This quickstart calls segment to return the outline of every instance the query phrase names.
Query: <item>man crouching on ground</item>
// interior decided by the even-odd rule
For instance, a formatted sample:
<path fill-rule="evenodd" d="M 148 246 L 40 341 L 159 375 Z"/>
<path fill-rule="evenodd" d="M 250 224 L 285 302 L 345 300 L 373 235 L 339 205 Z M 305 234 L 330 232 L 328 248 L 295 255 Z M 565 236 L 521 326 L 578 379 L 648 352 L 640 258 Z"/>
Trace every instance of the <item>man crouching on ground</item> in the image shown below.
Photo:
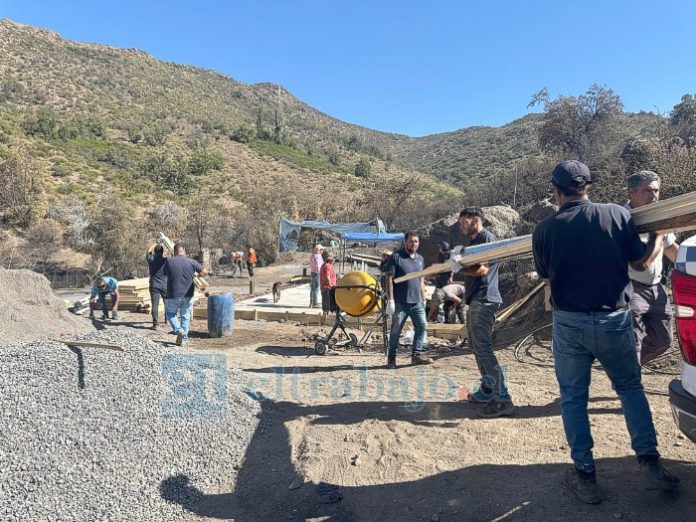
<path fill-rule="evenodd" d="M 400 277 L 412 272 L 422 271 L 424 267 L 424 258 L 417 252 L 419 245 L 419 236 L 417 232 L 408 232 L 405 237 L 403 248 L 392 254 L 386 266 L 388 303 L 386 313 L 392 316 L 392 324 L 390 333 L 387 366 L 391 368 L 396 368 L 396 356 L 399 344 L 399 338 L 406 319 L 410 317 L 415 331 L 412 348 L 411 364 L 430 364 L 434 362 L 424 354 L 423 343 L 426 334 L 427 326 L 425 310 L 425 285 L 423 276 L 395 284 L 392 279 Z"/>

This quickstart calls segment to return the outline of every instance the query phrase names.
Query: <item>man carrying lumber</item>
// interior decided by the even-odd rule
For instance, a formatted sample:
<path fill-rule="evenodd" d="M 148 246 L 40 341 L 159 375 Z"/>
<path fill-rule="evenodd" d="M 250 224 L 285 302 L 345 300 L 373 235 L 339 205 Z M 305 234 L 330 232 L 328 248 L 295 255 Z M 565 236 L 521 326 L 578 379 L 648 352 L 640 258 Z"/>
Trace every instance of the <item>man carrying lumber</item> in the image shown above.
<path fill-rule="evenodd" d="M 656 237 L 652 234 L 646 249 L 643 245 L 629 211 L 619 205 L 591 203 L 587 192 L 588 186 L 594 181 L 587 166 L 578 161 L 565 161 L 554 168 L 551 180 L 560 207 L 559 211 L 538 224 L 533 233 L 533 252 L 537 273 L 550 284 L 553 309 L 553 325 L 552 344 L 556 374 L 560 389 L 563 424 L 575 466 L 566 472 L 563 483 L 584 502 L 594 505 L 601 502 L 595 476 L 595 464 L 592 453 L 593 446 L 587 409 L 592 363 L 596 358 L 601 363 L 620 399 L 631 441 L 647 489 L 671 490 L 678 488 L 679 480 L 667 471 L 660 462 L 655 431 L 648 403 L 642 386 L 640 366 L 636 357 L 631 315 L 628 306 L 631 295 L 631 284 L 628 274 L 628 265 L 641 272 L 649 266 L 648 260 L 656 245 Z"/>
<path fill-rule="evenodd" d="M 164 266 L 166 262 L 164 255 L 164 247 L 156 241 L 149 244 L 146 254 L 146 259 L 149 269 L 149 289 L 151 301 L 152 326 L 153 330 L 157 330 L 159 323 L 159 306 L 160 298 L 165 299 L 167 288 L 167 278 L 164 272 Z"/>
<path fill-rule="evenodd" d="M 478 414 L 485 419 L 512 415 L 515 409 L 507 388 L 505 372 L 500 366 L 492 347 L 492 334 L 495 321 L 495 314 L 502 304 L 502 300 L 498 287 L 498 263 L 482 264 L 462 269 L 456 261 L 452 258 L 453 274 L 458 272 L 464 276 L 463 281 L 465 289 L 464 300 L 468 307 L 466 319 L 469 345 L 472 347 L 481 376 L 481 387 L 468 397 L 469 401 L 483 404 Z M 469 238 L 471 246 L 493 242 L 497 239 L 492 233 L 484 228 L 483 223 L 485 218 L 482 209 L 475 207 L 468 207 L 460 212 L 459 221 L 460 232 Z"/>
<path fill-rule="evenodd" d="M 423 277 L 416 278 L 394 285 L 393 279 L 409 273 L 424 270 L 424 258 L 417 252 L 419 245 L 419 236 L 417 232 L 408 232 L 405 236 L 403 248 L 391 255 L 386 267 L 387 291 L 388 300 L 386 314 L 392 316 L 392 321 L 389 342 L 387 366 L 391 369 L 396 368 L 396 357 L 401 332 L 406 319 L 410 317 L 414 328 L 411 364 L 430 364 L 434 361 L 424 354 L 423 344 L 427 330 L 427 324 L 425 310 L 425 286 Z"/>
<path fill-rule="evenodd" d="M 674 234 L 656 234 L 656 247 L 648 259 L 649 265 L 645 271 L 638 271 L 629 265 L 628 269 L 633 288 L 633 292 L 629 304 L 632 314 L 638 361 L 643 364 L 655 359 L 667 351 L 673 341 L 673 312 L 665 287 L 661 282 L 662 277 L 663 255 L 667 256 L 671 261 L 675 261 L 679 247 Z M 657 202 L 659 198 L 661 180 L 655 172 L 643 170 L 627 177 L 627 184 L 629 199 L 625 206 L 628 210 Z M 648 238 L 646 234 L 641 236 L 641 240 L 647 244 Z"/>
<path fill-rule="evenodd" d="M 106 297 L 110 295 L 111 301 L 111 305 L 112 319 L 116 320 L 118 315 L 117 313 L 120 296 L 118 288 L 118 282 L 115 278 L 107 276 L 97 276 L 94 281 L 91 292 L 91 304 L 99 304 L 103 313 L 101 319 L 104 320 L 108 319 L 108 308 L 106 302 Z M 90 305 L 90 318 L 94 318 L 94 309 Z"/>
<path fill-rule="evenodd" d="M 181 346 L 187 343 L 192 310 L 192 299 L 195 291 L 194 276 L 204 277 L 208 273 L 197 261 L 186 257 L 184 244 L 176 243 L 173 249 L 174 255 L 167 260 L 164 267 L 164 274 L 167 278 L 167 289 L 165 301 L 165 316 L 177 336 L 176 345 Z"/>

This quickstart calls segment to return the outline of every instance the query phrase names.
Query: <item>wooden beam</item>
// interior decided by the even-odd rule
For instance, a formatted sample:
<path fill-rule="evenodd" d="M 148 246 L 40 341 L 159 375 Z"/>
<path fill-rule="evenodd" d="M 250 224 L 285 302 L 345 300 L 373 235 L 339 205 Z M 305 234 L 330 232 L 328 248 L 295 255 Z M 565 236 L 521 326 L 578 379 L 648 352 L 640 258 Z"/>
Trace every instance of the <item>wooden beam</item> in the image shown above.
<path fill-rule="evenodd" d="M 118 345 L 104 343 L 100 343 L 83 341 L 57 340 L 61 343 L 69 346 L 82 347 L 87 347 L 102 348 L 117 351 L 124 351 L 122 347 Z"/>
<path fill-rule="evenodd" d="M 544 282 L 541 282 L 528 294 L 524 297 L 520 299 L 499 313 L 496 317 L 496 322 L 504 322 L 512 315 L 528 302 L 541 291 L 545 284 Z"/>

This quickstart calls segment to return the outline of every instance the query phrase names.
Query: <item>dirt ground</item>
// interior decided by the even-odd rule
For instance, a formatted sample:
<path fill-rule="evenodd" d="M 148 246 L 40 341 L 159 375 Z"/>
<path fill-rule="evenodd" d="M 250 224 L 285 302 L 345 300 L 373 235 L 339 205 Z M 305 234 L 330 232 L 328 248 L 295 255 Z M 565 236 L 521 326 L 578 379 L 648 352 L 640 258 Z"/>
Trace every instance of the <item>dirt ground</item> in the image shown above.
<path fill-rule="evenodd" d="M 637 469 L 618 399 L 600 367 L 593 372 L 590 409 L 599 481 L 605 501 L 597 507 L 583 504 L 561 486 L 562 474 L 571 464 L 561 421 L 558 391 L 548 346 L 532 346 L 519 363 L 510 345 L 496 350 L 500 361 L 507 369 L 511 393 L 518 410 L 513 418 L 486 420 L 477 417 L 477 408 L 460 400 L 479 377 L 473 355 L 466 345 L 432 339 L 434 364 L 427 367 L 410 367 L 408 349 L 400 351 L 397 370 L 386 370 L 382 344 L 340 350 L 318 357 L 312 347 L 319 327 L 237 320 L 231 337 L 208 339 L 206 321 L 194 320 L 188 351 L 225 353 L 230 367 L 241 369 L 249 379 L 248 394 L 262 405 L 262 418 L 243 461 L 222 478 L 219 491 L 204 491 L 204 501 L 188 507 L 192 521 L 230 519 L 239 521 L 294 520 L 380 521 L 385 520 L 431 521 L 526 520 L 696 520 L 696 446 L 682 436 L 673 422 L 666 389 L 673 376 L 645 371 L 644 384 L 653 413 L 661 451 L 667 466 L 682 479 L 683 488 L 677 495 L 643 491 L 638 484 Z M 149 315 L 123 313 L 119 322 L 95 323 L 97 328 L 131 328 L 156 341 L 172 343 L 175 338 L 163 328 L 156 332 L 149 329 Z M 302 273 L 302 259 L 292 263 L 257 269 L 256 294 L 267 293 L 274 282 Z M 248 277 L 234 278 L 224 273 L 214 278 L 214 289 L 230 289 L 238 301 L 249 295 Z M 334 502 L 323 493 L 321 483 L 332 484 L 341 499 Z M 679 367 L 678 354 L 662 366 L 673 370 Z"/>
<path fill-rule="evenodd" d="M 442 342 L 431 354 L 437 361 L 429 367 L 410 367 L 407 349 L 399 354 L 399 369 L 387 371 L 381 346 L 342 350 L 323 356 L 314 355 L 312 338 L 319 328 L 288 324 L 236 320 L 232 337 L 208 339 L 205 321 L 193 321 L 191 352 L 210 351 L 225 353 L 229 366 L 241 369 L 251 378 L 249 394 L 262 402 L 262 419 L 243 462 L 229 474 L 229 490 L 206 492 L 204 502 L 190 507 L 193 520 L 427 520 L 619 520 L 696 520 L 696 446 L 682 436 L 674 424 L 668 402 L 667 385 L 672 376 L 646 372 L 644 383 L 653 413 L 664 463 L 683 480 L 682 492 L 675 494 L 643 491 L 638 484 L 637 469 L 618 400 L 600 367 L 593 372 L 590 410 L 599 480 L 605 500 L 599 507 L 582 504 L 559 484 L 563 473 L 570 464 L 569 452 L 562 427 L 557 386 L 548 349 L 535 346 L 521 364 L 507 347 L 497 351 L 501 364 L 507 366 L 511 391 L 518 410 L 513 418 L 486 420 L 477 418 L 475 407 L 459 400 L 478 378 L 474 357 L 468 348 Z M 172 342 L 173 335 L 147 330 L 147 316 L 126 313 L 120 325 L 134 328 L 157 341 Z M 322 481 L 337 486 L 342 500 L 324 504 L 317 488 Z"/>

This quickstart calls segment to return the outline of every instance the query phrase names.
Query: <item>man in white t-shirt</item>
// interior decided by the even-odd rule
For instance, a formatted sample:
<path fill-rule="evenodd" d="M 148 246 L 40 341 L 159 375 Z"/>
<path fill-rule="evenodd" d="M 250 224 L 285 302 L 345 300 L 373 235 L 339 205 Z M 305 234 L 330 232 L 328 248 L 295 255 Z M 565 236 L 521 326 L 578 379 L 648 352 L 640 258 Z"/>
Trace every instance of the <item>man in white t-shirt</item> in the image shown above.
<path fill-rule="evenodd" d="M 667 351 L 673 339 L 673 311 L 664 286 L 661 282 L 663 265 L 663 254 L 674 262 L 679 247 L 674 234 L 657 234 L 656 248 L 648 259 L 650 265 L 645 271 L 639 272 L 629 266 L 629 275 L 633 285 L 633 294 L 629 305 L 632 312 L 638 359 L 642 365 L 653 360 Z M 629 198 L 626 208 L 631 209 L 658 202 L 661 180 L 655 172 L 643 170 L 627 177 L 627 183 Z M 647 243 L 647 233 L 641 236 L 642 242 Z"/>

